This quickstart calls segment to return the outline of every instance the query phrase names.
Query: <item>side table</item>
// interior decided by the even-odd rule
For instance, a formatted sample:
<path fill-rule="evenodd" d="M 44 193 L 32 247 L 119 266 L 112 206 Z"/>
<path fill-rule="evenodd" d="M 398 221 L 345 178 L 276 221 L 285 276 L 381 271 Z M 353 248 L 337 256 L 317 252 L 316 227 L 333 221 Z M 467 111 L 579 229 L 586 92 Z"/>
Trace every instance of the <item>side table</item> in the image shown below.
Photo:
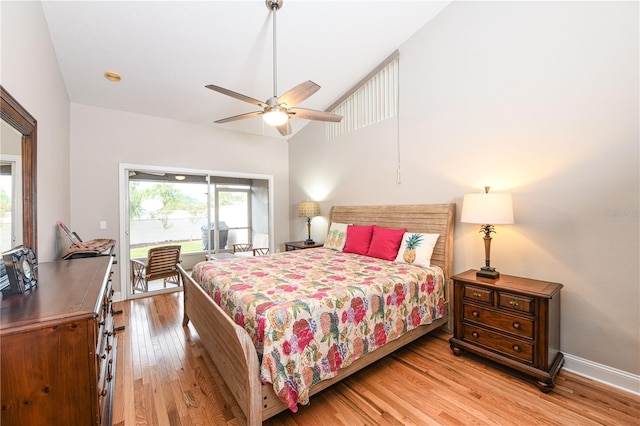
<path fill-rule="evenodd" d="M 306 245 L 304 241 L 295 241 L 293 242 L 286 242 L 284 243 L 286 252 L 287 251 L 300 250 L 305 249 L 321 247 L 325 244 L 319 243 L 307 244 Z"/>
<path fill-rule="evenodd" d="M 559 351 L 560 339 L 560 292 L 563 284 L 505 275 L 501 275 L 498 279 L 489 279 L 476 276 L 476 270 L 470 270 L 452 277 L 454 284 L 454 336 L 449 340 L 451 349 L 456 356 L 461 355 L 465 350 L 515 369 L 535 378 L 540 389 L 544 392 L 549 392 L 554 386 L 554 379 L 564 362 L 564 355 Z"/>

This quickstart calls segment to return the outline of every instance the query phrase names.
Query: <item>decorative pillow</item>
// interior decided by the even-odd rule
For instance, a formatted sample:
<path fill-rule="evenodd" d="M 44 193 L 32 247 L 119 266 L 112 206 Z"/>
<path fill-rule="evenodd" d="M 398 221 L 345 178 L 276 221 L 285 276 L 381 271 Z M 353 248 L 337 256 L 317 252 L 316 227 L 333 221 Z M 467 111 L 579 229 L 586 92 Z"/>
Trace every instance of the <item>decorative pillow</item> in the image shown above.
<path fill-rule="evenodd" d="M 326 240 L 323 247 L 335 250 L 341 251 L 345 248 L 347 229 L 348 224 L 340 223 L 331 223 Z"/>
<path fill-rule="evenodd" d="M 395 259 L 396 263 L 406 263 L 429 267 L 431 263 L 431 258 L 433 250 L 439 236 L 438 234 L 414 233 L 406 232 L 403 237 L 399 250 Z"/>
<path fill-rule="evenodd" d="M 347 253 L 354 253 L 364 255 L 366 255 L 368 251 L 373 231 L 373 225 L 366 226 L 348 225 L 347 230 L 346 243 L 343 251 Z"/>
<path fill-rule="evenodd" d="M 371 242 L 367 254 L 369 256 L 391 261 L 395 260 L 402 240 L 405 233 L 406 229 L 395 229 L 379 227 L 373 224 L 373 232 Z"/>

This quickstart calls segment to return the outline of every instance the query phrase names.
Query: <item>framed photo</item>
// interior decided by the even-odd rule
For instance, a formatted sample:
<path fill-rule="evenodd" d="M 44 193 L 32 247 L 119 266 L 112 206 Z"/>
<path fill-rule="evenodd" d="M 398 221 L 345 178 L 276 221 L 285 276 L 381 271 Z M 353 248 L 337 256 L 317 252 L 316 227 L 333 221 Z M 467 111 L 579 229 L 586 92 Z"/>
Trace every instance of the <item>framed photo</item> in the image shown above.
<path fill-rule="evenodd" d="M 20 246 L 2 254 L 4 265 L 8 279 L 9 285 L 1 291 L 5 294 L 9 295 L 28 292 L 35 289 L 37 282 L 37 270 L 38 266 L 36 257 L 33 251 L 29 247 Z"/>

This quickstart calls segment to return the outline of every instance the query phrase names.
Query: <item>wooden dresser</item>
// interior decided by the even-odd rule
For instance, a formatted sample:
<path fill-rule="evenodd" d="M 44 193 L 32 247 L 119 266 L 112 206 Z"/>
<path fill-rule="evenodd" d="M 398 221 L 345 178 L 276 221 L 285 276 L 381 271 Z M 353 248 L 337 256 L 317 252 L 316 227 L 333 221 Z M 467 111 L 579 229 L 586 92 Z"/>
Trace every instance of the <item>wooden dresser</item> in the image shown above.
<path fill-rule="evenodd" d="M 3 297 L 0 311 L 1 405 L 0 417 L 3 426 L 16 425 L 110 425 L 116 361 L 116 342 L 111 304 L 113 291 L 111 287 L 112 256 L 96 257 L 41 263 L 38 268 L 38 286 L 32 293 Z"/>
<path fill-rule="evenodd" d="M 466 350 L 520 371 L 537 379 L 537 384 L 543 392 L 549 392 L 554 386 L 554 379 L 563 364 L 563 354 L 559 351 L 560 339 L 560 298 L 561 284 L 506 275 L 502 275 L 496 280 L 476 277 L 476 270 L 470 270 L 452 277 L 454 284 L 454 335 L 449 342 L 454 355 L 459 355 Z"/>

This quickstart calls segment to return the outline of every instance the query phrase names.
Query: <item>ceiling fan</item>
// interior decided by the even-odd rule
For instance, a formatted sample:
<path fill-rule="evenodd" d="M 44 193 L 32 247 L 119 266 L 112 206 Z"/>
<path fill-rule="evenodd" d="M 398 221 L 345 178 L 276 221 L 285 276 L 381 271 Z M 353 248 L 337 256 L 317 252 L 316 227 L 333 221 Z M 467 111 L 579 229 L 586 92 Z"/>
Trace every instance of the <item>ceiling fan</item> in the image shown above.
<path fill-rule="evenodd" d="M 284 136 L 290 135 L 292 131 L 289 119 L 293 117 L 319 121 L 338 122 L 342 120 L 342 116 L 330 113 L 297 107 L 296 106 L 320 89 L 319 85 L 309 80 L 298 85 L 278 97 L 277 92 L 276 27 L 276 13 L 282 6 L 284 0 L 265 0 L 267 8 L 273 12 L 273 77 L 274 95 L 264 102 L 212 84 L 204 87 L 260 107 L 262 111 L 255 111 L 218 120 L 214 123 L 225 123 L 262 115 L 265 123 L 274 127 Z"/>

